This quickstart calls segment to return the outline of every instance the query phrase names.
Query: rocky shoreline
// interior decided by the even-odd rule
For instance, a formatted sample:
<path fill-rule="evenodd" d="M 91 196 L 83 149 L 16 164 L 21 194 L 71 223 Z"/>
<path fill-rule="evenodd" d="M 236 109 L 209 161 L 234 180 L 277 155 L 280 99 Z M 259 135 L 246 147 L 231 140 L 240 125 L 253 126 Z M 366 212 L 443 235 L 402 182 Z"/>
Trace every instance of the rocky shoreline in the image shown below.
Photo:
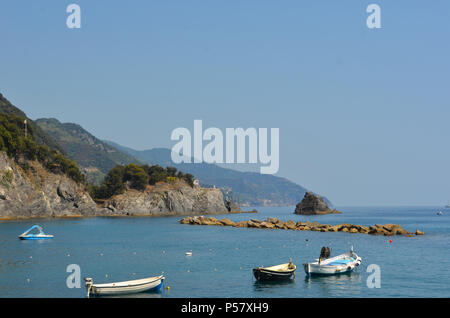
<path fill-rule="evenodd" d="M 299 221 L 297 222 L 289 220 L 284 222 L 276 218 L 269 217 L 264 221 L 253 219 L 247 221 L 233 222 L 227 218 L 217 219 L 213 217 L 197 216 L 189 216 L 179 220 L 179 223 L 193 225 L 204 225 L 229 226 L 243 228 L 274 229 L 308 231 L 331 232 L 342 232 L 389 236 L 398 235 L 402 235 L 410 237 L 414 235 L 424 235 L 424 232 L 417 230 L 414 232 L 410 232 L 404 229 L 398 224 L 388 224 L 382 225 L 376 224 L 372 226 L 368 226 L 349 224 L 341 224 L 337 225 L 321 224 L 317 222 L 303 222 Z"/>
<path fill-rule="evenodd" d="M 38 161 L 27 161 L 28 170 L 23 168 L 4 153 L 0 151 L 0 220 L 21 220 L 43 218 L 117 217 L 137 216 L 148 217 L 158 217 L 203 214 L 230 214 L 243 212 L 237 204 L 224 197 L 219 189 L 211 188 L 193 187 L 184 182 L 165 183 L 148 186 L 145 191 L 127 189 L 123 194 L 117 195 L 103 202 L 94 202 L 84 186 L 77 183 L 65 175 L 49 172 Z"/>
<path fill-rule="evenodd" d="M 100 218 L 104 217 L 109 218 L 125 218 L 134 217 L 138 218 L 157 217 L 163 217 L 186 216 L 198 214 L 198 211 L 194 212 L 165 212 L 164 214 L 158 213 L 150 213 L 116 212 L 112 212 L 105 209 L 101 209 L 98 213 L 89 215 L 78 214 L 62 215 L 54 215 L 50 216 L 46 215 L 38 216 L 16 216 L 12 217 L 4 216 L 0 216 L 0 221 L 19 221 L 23 220 L 44 219 L 65 219 L 88 218 Z M 242 211 L 220 212 L 216 211 L 210 212 L 205 212 L 204 215 L 243 214 L 248 214 L 257 213 L 257 210 L 252 210 L 248 211 L 240 210 Z"/>

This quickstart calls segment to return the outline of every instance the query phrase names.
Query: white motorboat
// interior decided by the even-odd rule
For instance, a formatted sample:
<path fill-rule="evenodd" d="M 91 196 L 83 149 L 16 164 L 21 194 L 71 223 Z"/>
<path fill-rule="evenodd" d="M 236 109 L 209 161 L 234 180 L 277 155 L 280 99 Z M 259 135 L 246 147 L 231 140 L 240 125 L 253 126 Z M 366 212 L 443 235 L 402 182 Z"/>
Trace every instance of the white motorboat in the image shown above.
<path fill-rule="evenodd" d="M 322 247 L 321 257 L 314 262 L 304 264 L 304 268 L 305 272 L 308 276 L 317 275 L 332 275 L 344 273 L 353 271 L 356 267 L 360 265 L 363 259 L 354 252 L 352 246 L 351 251 L 334 257 L 329 258 L 329 248 L 327 253 L 323 253 L 324 249 Z"/>
<path fill-rule="evenodd" d="M 87 290 L 87 298 L 91 295 L 113 295 L 126 294 L 137 293 L 147 291 L 159 291 L 162 287 L 165 278 L 162 274 L 161 276 L 151 277 L 142 279 L 119 282 L 112 283 L 98 284 L 93 284 L 92 278 L 85 278 L 85 286 Z"/>

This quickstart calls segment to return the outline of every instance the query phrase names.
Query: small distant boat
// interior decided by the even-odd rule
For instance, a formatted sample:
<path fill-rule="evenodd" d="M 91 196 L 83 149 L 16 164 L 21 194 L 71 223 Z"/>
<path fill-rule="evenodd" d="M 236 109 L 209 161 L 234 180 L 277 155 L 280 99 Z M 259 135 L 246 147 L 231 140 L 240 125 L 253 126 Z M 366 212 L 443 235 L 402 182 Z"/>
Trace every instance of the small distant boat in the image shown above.
<path fill-rule="evenodd" d="M 20 235 L 19 234 L 19 239 L 24 240 L 35 240 L 46 239 L 50 239 L 54 237 L 53 235 L 45 234 L 43 231 L 41 226 L 38 225 L 34 225 L 26 231 Z M 35 229 L 36 229 L 40 232 L 36 234 L 30 233 L 30 232 Z"/>
<path fill-rule="evenodd" d="M 186 252 L 185 255 L 188 256 L 192 256 L 192 252 Z"/>
<path fill-rule="evenodd" d="M 285 280 L 289 280 L 293 275 L 295 278 L 295 274 L 296 266 L 292 263 L 291 259 L 289 263 L 288 263 L 267 267 L 262 267 L 262 266 L 253 269 L 253 273 L 255 277 L 258 281 L 266 281 Z"/>
<path fill-rule="evenodd" d="M 142 279 L 119 282 L 112 283 L 98 284 L 93 284 L 92 278 L 85 278 L 85 285 L 87 292 L 87 298 L 91 295 L 112 295 L 129 294 L 138 293 L 146 291 L 158 291 L 162 288 L 165 277 L 162 274 L 161 276 L 151 277 Z"/>
<path fill-rule="evenodd" d="M 437 212 L 437 215 L 443 215 L 443 213 L 444 212 L 441 211 Z"/>
<path fill-rule="evenodd" d="M 321 255 L 319 259 L 314 262 L 304 264 L 304 268 L 305 272 L 308 276 L 317 275 L 332 275 L 344 273 L 353 271 L 356 267 L 360 265 L 363 259 L 357 255 L 353 250 L 353 246 L 350 251 L 346 253 L 330 258 L 330 249 L 324 246 L 321 251 Z"/>

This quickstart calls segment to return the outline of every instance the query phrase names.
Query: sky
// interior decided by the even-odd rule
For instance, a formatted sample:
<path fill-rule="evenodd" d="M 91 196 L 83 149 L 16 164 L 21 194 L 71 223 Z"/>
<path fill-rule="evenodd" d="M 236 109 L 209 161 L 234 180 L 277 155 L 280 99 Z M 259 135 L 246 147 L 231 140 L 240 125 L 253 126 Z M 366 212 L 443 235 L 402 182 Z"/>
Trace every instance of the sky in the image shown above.
<path fill-rule="evenodd" d="M 441 205 L 450 202 L 450 92 L 449 85 L 450 63 L 450 1 L 369 1 L 334 0 L 300 1 L 235 0 L 225 1 L 74 1 L 49 0 L 45 1 L 0 0 L 0 92 L 31 118 L 54 117 L 61 121 L 78 123 L 98 138 L 110 140 L 140 150 L 156 147 L 172 147 L 171 132 L 180 126 L 193 131 L 194 119 L 202 119 L 203 127 L 232 128 L 280 128 L 280 166 L 277 174 L 325 196 L 338 206 Z M 381 29 L 369 29 L 366 24 L 368 4 L 377 3 L 381 9 Z M 66 8 L 73 2 L 81 7 L 81 29 L 68 29 Z"/>

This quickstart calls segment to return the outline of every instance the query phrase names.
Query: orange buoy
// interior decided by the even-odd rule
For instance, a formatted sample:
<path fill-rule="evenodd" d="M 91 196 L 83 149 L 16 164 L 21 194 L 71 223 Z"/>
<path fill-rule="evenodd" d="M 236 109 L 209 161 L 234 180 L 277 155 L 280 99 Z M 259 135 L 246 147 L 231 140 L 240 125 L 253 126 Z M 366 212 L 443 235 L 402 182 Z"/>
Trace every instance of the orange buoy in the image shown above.
<path fill-rule="evenodd" d="M 392 239 L 388 242 L 392 243 L 394 241 Z"/>

